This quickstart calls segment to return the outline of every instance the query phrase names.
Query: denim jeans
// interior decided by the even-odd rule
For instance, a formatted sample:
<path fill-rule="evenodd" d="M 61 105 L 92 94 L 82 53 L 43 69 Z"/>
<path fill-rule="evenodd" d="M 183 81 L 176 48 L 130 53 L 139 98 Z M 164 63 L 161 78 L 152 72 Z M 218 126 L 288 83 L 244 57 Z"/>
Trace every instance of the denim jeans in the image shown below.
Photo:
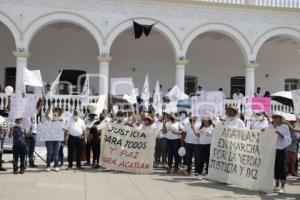
<path fill-rule="evenodd" d="M 61 141 L 46 141 L 45 144 L 46 144 L 47 154 L 47 168 L 51 167 L 50 166 L 50 164 L 53 157 L 54 163 L 54 167 L 58 167 L 58 160 L 59 150 L 61 146 Z"/>
<path fill-rule="evenodd" d="M 29 161 L 29 165 L 33 165 L 34 163 L 34 153 L 36 141 L 35 136 L 31 137 L 33 138 L 28 138 L 26 139 L 27 149 L 27 154 L 25 158 L 25 161 L 26 165 L 27 165 Z"/>
<path fill-rule="evenodd" d="M 186 147 L 187 164 L 187 171 L 190 172 L 191 172 L 192 168 L 192 161 L 194 155 L 195 161 L 195 173 L 196 173 L 200 174 L 201 170 L 200 165 L 200 148 L 199 144 L 196 144 L 186 143 L 185 147 Z"/>
<path fill-rule="evenodd" d="M 167 152 L 166 152 L 167 150 L 166 145 L 167 139 L 165 138 L 158 138 L 156 139 L 155 154 L 155 163 L 157 163 L 157 164 L 161 162 L 163 163 L 161 164 L 166 164 L 167 162 L 166 155 L 167 157 Z"/>
<path fill-rule="evenodd" d="M 83 139 L 79 137 L 75 137 L 71 135 L 69 135 L 68 146 L 68 167 L 71 168 L 72 168 L 73 164 L 74 149 L 76 149 L 76 165 L 77 167 L 81 167 L 81 157 L 84 144 L 84 140 Z"/>
<path fill-rule="evenodd" d="M 173 160 L 174 157 L 175 163 L 174 168 L 177 169 L 178 169 L 179 165 L 180 157 L 178 154 L 178 151 L 181 145 L 181 139 L 177 139 L 171 140 L 172 139 L 167 139 L 167 143 L 166 144 L 167 148 L 168 160 L 168 167 L 171 168 L 172 168 Z"/>
<path fill-rule="evenodd" d="M 25 156 L 27 152 L 26 151 L 26 146 L 18 145 L 13 145 L 13 170 L 16 171 L 17 171 L 19 167 L 18 166 L 18 161 L 20 157 L 20 169 L 23 170 L 25 169 Z"/>

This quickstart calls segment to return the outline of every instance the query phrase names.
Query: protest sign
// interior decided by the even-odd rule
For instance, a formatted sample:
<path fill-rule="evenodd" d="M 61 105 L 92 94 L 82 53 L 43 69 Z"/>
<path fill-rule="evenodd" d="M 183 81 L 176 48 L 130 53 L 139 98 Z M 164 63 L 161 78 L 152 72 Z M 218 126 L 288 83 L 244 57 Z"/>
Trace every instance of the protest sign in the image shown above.
<path fill-rule="evenodd" d="M 128 126 L 123 126 L 115 124 L 108 123 L 106 127 L 102 132 L 101 139 L 101 146 L 100 165 L 108 169 L 127 172 L 140 173 L 148 173 L 152 171 L 153 165 L 153 161 L 156 137 L 154 129 L 150 129 L 147 131 L 137 130 Z"/>
<path fill-rule="evenodd" d="M 259 97 L 254 97 L 252 98 L 248 98 L 246 101 L 251 108 L 252 111 L 255 112 L 261 112 L 270 113 L 271 111 L 271 98 Z"/>
<path fill-rule="evenodd" d="M 296 115 L 300 115 L 300 90 L 295 90 L 291 91 L 292 95 L 294 108 L 294 112 Z"/>
<path fill-rule="evenodd" d="M 258 191 L 271 192 L 273 188 L 274 167 L 277 136 L 275 131 L 260 132 L 259 131 L 239 129 L 222 126 L 217 126 L 214 130 L 211 146 L 210 155 L 208 174 L 209 179 L 230 184 L 236 185 L 240 187 Z"/>
<path fill-rule="evenodd" d="M 196 96 L 192 97 L 192 107 L 191 105 L 192 112 L 192 116 L 199 117 L 213 117 L 220 116 L 224 115 L 225 112 L 224 107 L 224 96 L 222 92 L 216 91 L 217 92 L 211 91 L 213 92 L 203 92 L 200 96 Z"/>
<path fill-rule="evenodd" d="M 10 119 L 14 119 L 26 117 L 32 117 L 36 115 L 36 110 L 37 100 L 33 98 L 27 97 L 29 98 L 15 97 L 13 98 L 11 98 L 11 102 L 9 115 Z"/>
<path fill-rule="evenodd" d="M 43 83 L 42 80 L 40 70 L 35 70 L 31 71 L 26 68 L 25 67 L 23 77 L 24 85 L 26 85 L 38 87 L 43 87 Z"/>
<path fill-rule="evenodd" d="M 37 129 L 37 140 L 40 141 L 64 141 L 64 137 L 65 125 L 64 123 L 59 121 L 57 122 L 50 121 L 46 121 L 42 123 L 40 123 L 38 124 Z"/>
<path fill-rule="evenodd" d="M 123 78 L 111 78 L 111 94 L 114 95 L 123 95 L 125 94 L 130 95 L 132 92 L 133 87 L 134 89 L 133 79 L 130 77 L 127 77 Z"/>

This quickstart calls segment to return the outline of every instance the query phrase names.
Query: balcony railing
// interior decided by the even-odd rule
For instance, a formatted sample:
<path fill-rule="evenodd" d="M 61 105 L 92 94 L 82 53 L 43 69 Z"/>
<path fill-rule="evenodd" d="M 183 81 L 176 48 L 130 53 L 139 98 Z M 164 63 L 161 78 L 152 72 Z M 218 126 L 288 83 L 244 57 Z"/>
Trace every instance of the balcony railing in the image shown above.
<path fill-rule="evenodd" d="M 82 103 L 82 100 L 80 96 L 76 95 L 55 95 L 52 99 L 49 98 L 44 101 L 43 106 L 40 113 L 38 115 L 38 121 L 45 118 L 44 117 L 46 112 L 50 106 L 53 107 L 59 107 L 63 109 L 64 111 L 71 112 L 75 110 L 75 109 L 80 111 L 82 116 L 87 112 L 87 106 Z M 293 109 L 292 107 L 281 104 L 275 101 L 272 101 L 271 108 L 272 111 L 279 111 L 289 113 L 293 113 Z M 234 100 L 227 99 L 223 101 L 226 107 L 227 106 L 233 105 L 239 108 L 241 113 L 245 113 L 245 105 L 243 102 Z M 4 110 L 6 108 L 8 101 L 7 97 L 4 93 L 0 93 L 0 110 Z M 91 96 L 90 98 L 90 102 L 92 103 L 96 103 L 98 99 L 98 96 Z M 35 95 L 27 95 L 27 97 L 35 97 L 37 102 L 41 101 L 41 98 Z M 109 102 L 117 102 L 115 99 L 114 100 Z"/>
<path fill-rule="evenodd" d="M 289 8 L 300 8 L 300 0 L 194 0 L 192 1 L 205 2 L 219 3 L 230 4 L 237 4 L 244 5 L 261 6 L 270 7 Z"/>

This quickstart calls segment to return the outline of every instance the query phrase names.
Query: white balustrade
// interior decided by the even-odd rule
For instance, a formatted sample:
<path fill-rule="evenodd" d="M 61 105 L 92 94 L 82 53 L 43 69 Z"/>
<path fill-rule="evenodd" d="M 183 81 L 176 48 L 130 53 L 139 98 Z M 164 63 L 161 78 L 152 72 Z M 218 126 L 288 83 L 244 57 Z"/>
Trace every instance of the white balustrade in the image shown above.
<path fill-rule="evenodd" d="M 300 8 L 300 0 L 195 0 L 193 1 L 197 1 L 202 2 L 200 1 L 207 2 L 218 3 L 235 4 L 247 5 L 262 6 L 274 7 L 291 8 Z"/>

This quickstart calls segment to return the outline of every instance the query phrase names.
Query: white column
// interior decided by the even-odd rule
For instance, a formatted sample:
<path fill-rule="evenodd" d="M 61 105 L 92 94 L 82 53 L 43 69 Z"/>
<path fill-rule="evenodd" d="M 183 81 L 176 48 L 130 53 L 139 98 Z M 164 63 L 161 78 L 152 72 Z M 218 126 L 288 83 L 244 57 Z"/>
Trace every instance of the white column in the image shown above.
<path fill-rule="evenodd" d="M 259 65 L 255 63 L 256 64 L 248 64 L 244 65 L 244 67 L 246 71 L 246 89 L 245 93 L 247 94 L 244 94 L 248 97 L 254 96 L 255 90 L 255 70 Z"/>
<path fill-rule="evenodd" d="M 16 58 L 16 80 L 15 91 L 17 94 L 21 94 L 25 90 L 23 80 L 24 69 L 27 68 L 27 63 L 28 59 L 30 56 L 30 52 L 24 52 L 14 51 L 13 53 Z"/>
<path fill-rule="evenodd" d="M 109 64 L 112 58 L 110 57 L 106 57 L 98 56 L 97 58 L 99 62 L 99 95 L 108 95 L 109 93 Z"/>
<path fill-rule="evenodd" d="M 185 66 L 188 62 L 188 60 L 175 60 L 176 70 L 175 81 L 176 79 L 176 84 L 181 90 L 182 91 L 184 92 L 185 90 Z"/>

